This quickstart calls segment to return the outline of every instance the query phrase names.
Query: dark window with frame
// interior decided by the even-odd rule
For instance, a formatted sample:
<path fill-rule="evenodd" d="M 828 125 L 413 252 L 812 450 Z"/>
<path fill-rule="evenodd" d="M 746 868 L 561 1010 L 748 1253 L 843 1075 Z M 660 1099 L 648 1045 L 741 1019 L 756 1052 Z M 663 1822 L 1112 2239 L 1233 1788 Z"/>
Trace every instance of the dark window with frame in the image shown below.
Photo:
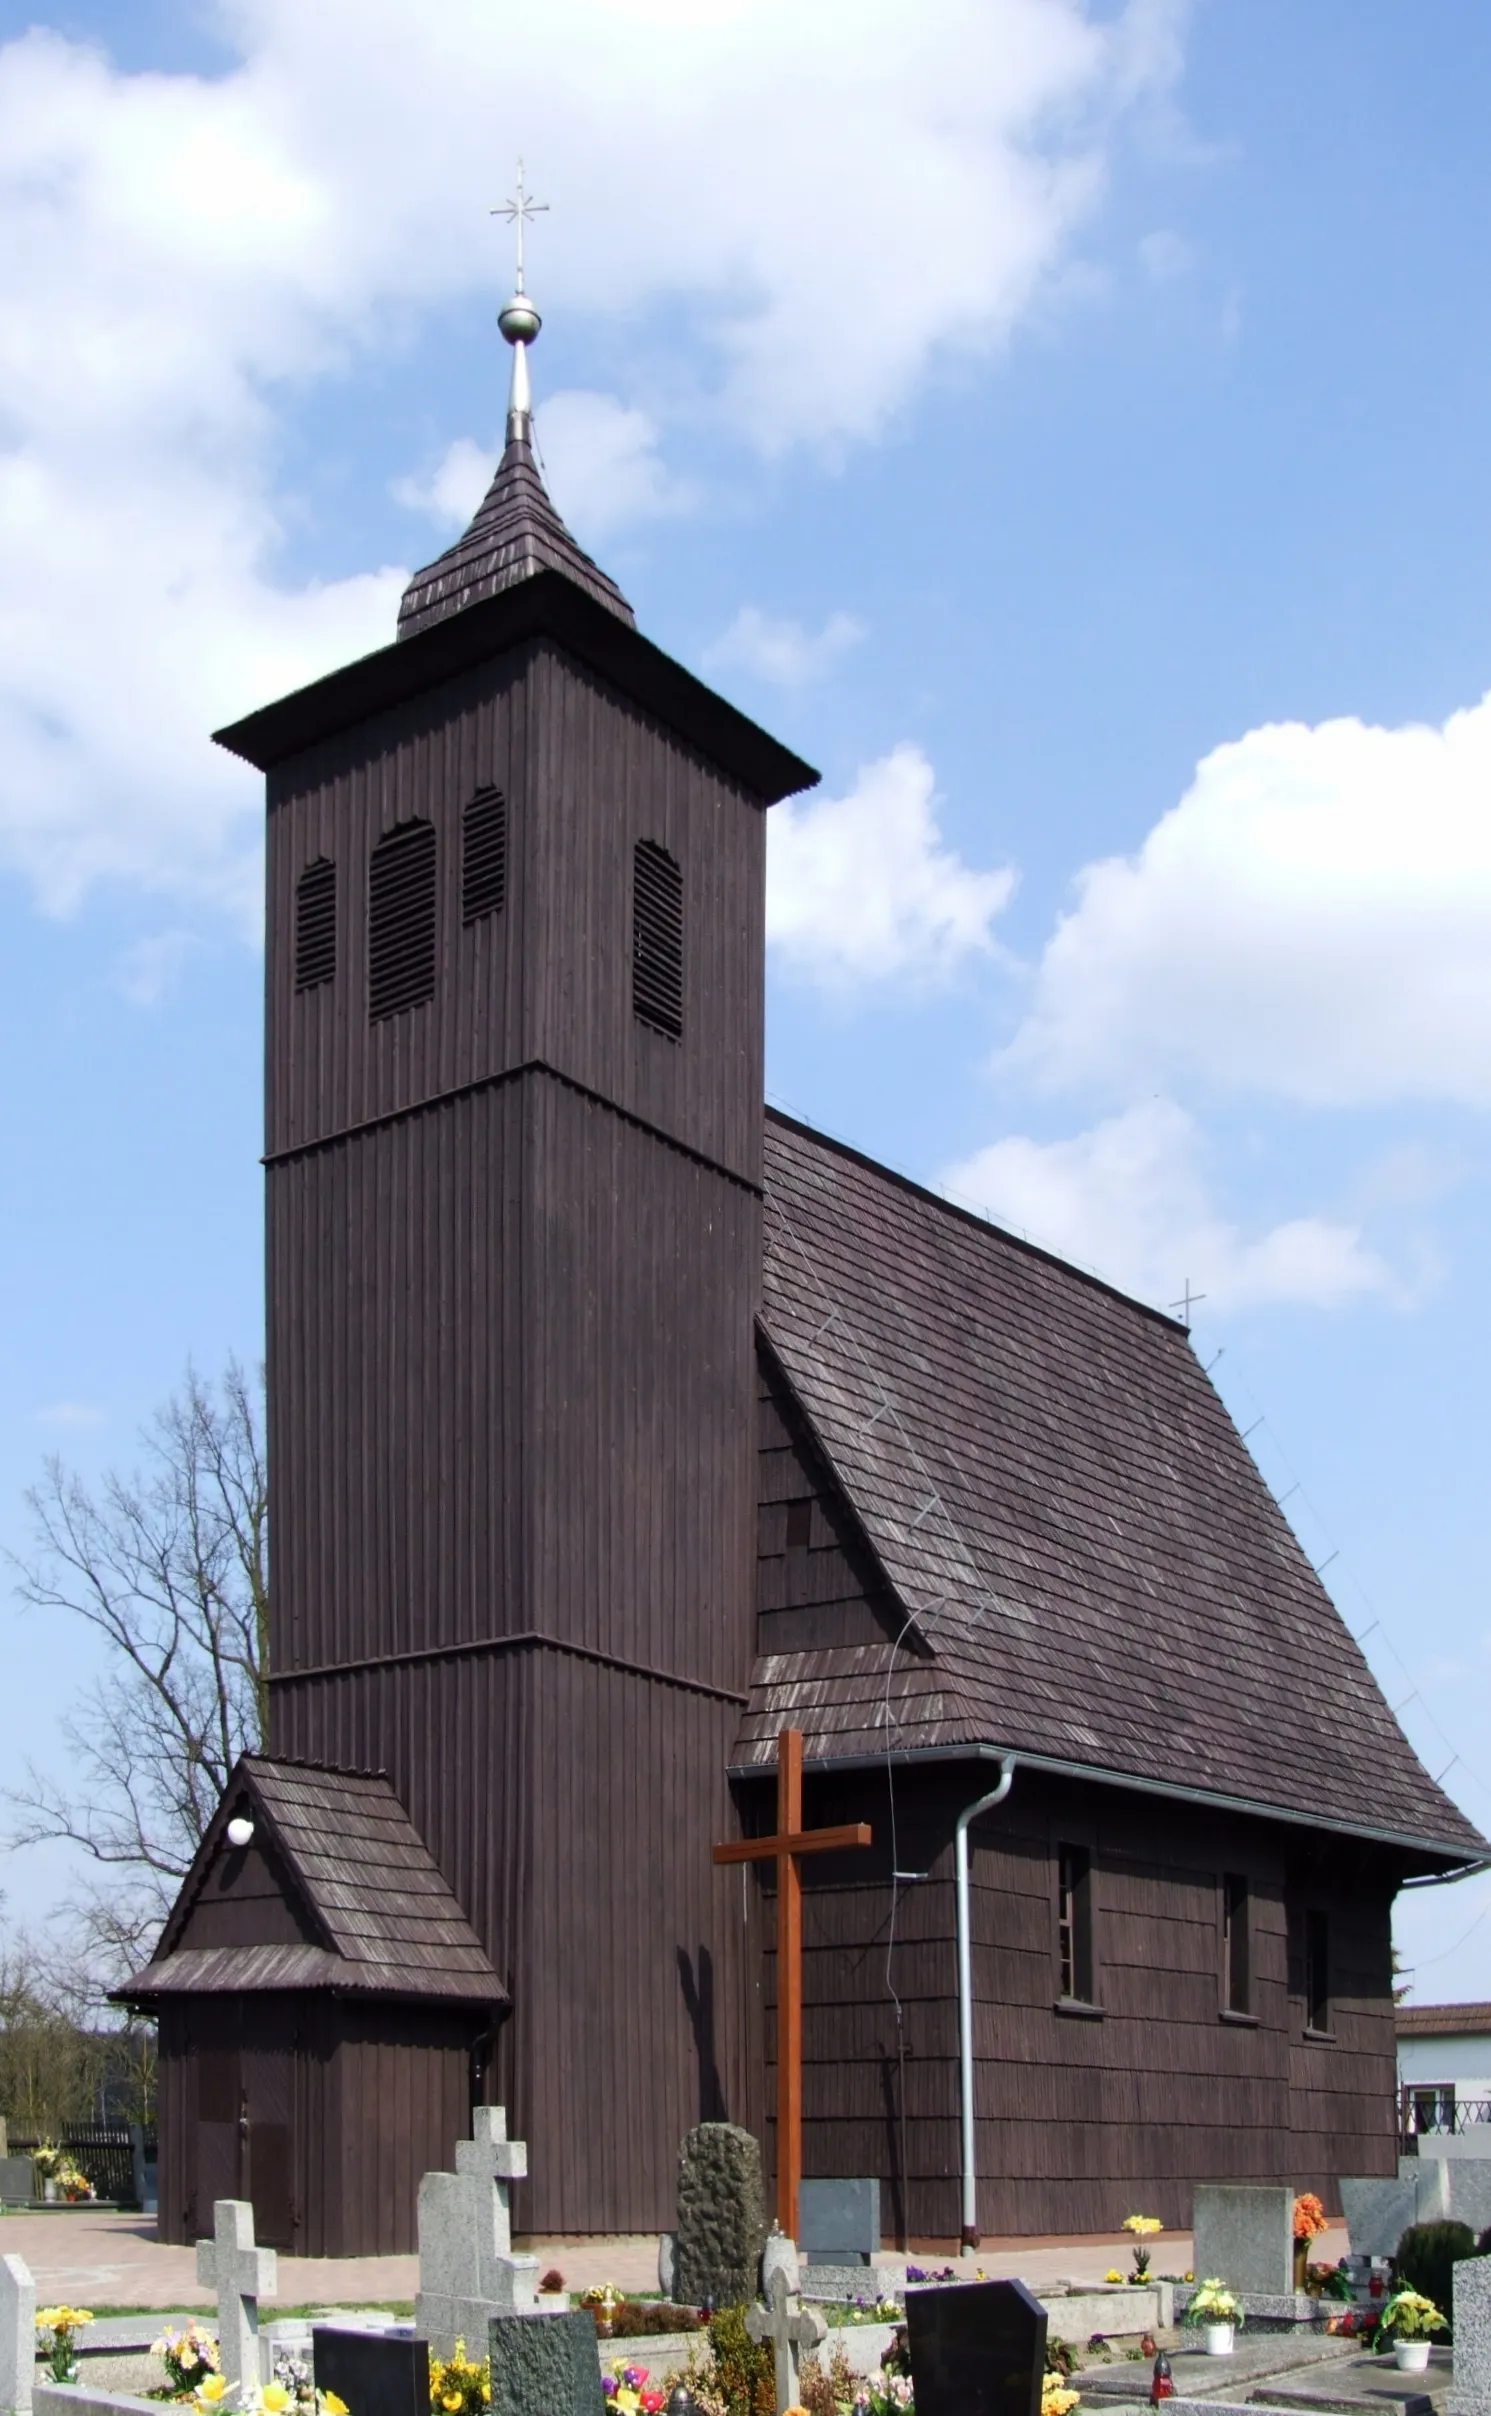
<path fill-rule="evenodd" d="M 1251 1986 L 1249 1925 L 1250 1907 L 1248 1882 L 1244 1874 L 1226 1873 L 1222 1881 L 1223 1963 L 1224 2006 L 1229 2012 L 1243 2014 L 1251 2012 L 1250 1991 Z"/>
<path fill-rule="evenodd" d="M 1088 1847 L 1064 1843 L 1058 1847 L 1058 1937 L 1059 1997 L 1070 2002 L 1092 2003 L 1094 1999 L 1093 1921 L 1092 1916 L 1092 1856 Z"/>
<path fill-rule="evenodd" d="M 1331 2026 L 1329 1923 L 1325 1911 L 1311 1910 L 1305 1915 L 1305 2007 L 1306 2027 L 1312 2032 L 1329 2033 Z"/>
<path fill-rule="evenodd" d="M 479 789 L 463 809 L 462 840 L 462 921 L 467 925 L 501 912 L 505 905 L 507 862 L 507 809 L 504 795 L 491 786 Z"/>
<path fill-rule="evenodd" d="M 336 863 L 323 857 L 306 864 L 296 885 L 294 967 L 295 991 L 302 992 L 333 981 L 336 967 Z"/>
<path fill-rule="evenodd" d="M 801 1497 L 788 1502 L 786 1516 L 786 1544 L 789 1549 L 809 1546 L 812 1532 L 812 1497 Z"/>
<path fill-rule="evenodd" d="M 370 1023 L 385 1019 L 426 1003 L 434 994 L 436 955 L 436 833 L 427 820 L 412 820 L 385 833 L 374 846 L 369 861 L 368 922 L 368 1010 Z"/>
<path fill-rule="evenodd" d="M 634 853 L 632 976 L 634 1016 L 646 1026 L 674 1041 L 681 1039 L 683 998 L 683 887 L 681 866 L 667 850 L 652 840 L 638 841 Z"/>

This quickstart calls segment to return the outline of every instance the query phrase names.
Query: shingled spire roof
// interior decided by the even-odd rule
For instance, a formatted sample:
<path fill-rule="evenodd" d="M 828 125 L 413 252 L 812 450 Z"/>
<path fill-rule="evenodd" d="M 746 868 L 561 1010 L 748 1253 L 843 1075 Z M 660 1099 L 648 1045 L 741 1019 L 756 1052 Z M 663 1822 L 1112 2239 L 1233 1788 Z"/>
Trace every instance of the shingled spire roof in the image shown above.
<path fill-rule="evenodd" d="M 557 571 L 629 625 L 635 626 L 634 612 L 617 586 L 578 545 L 549 499 L 534 453 L 527 348 L 540 331 L 541 317 L 523 289 L 521 231 L 524 206 L 520 182 L 517 292 L 499 315 L 498 326 L 514 350 L 504 452 L 490 487 L 469 527 L 455 544 L 414 575 L 401 601 L 397 631 L 401 639 L 547 570 Z"/>

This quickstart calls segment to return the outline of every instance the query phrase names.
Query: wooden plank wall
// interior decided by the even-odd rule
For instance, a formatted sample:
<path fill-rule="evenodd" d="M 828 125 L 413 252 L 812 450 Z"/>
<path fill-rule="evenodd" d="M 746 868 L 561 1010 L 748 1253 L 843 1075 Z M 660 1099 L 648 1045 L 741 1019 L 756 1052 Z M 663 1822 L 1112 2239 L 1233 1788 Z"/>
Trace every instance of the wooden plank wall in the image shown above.
<path fill-rule="evenodd" d="M 761 1181 L 763 1016 L 764 815 L 757 802 L 548 641 L 526 645 L 299 757 L 270 776 L 266 977 L 266 1154 L 271 1158 L 538 1059 L 754 1183 Z M 437 832 L 436 992 L 428 1004 L 370 1026 L 367 1014 L 367 861 L 379 833 L 418 815 Z M 662 842 L 681 866 L 684 885 L 684 1043 L 676 1046 L 631 1016 L 631 854 L 639 838 Z M 489 783 L 507 796 L 508 887 L 503 911 L 464 926 L 460 906 L 460 819 L 466 800 Z M 298 995 L 294 988 L 294 889 L 305 864 L 324 856 L 336 864 L 336 979 Z"/>
<path fill-rule="evenodd" d="M 1389 1912 L 1398 1872 L 1387 1854 L 1266 1822 L 1018 1769 L 1009 1801 L 973 1828 L 972 1867 L 979 2227 L 988 2235 L 1113 2229 L 1135 2207 L 1184 2225 L 1200 2179 L 1286 2179 L 1335 2203 L 1339 2175 L 1392 2172 L 1396 2153 Z M 953 1827 L 958 1810 L 993 1783 L 987 1761 L 833 1773 L 807 1764 L 808 1824 L 867 1818 L 877 1834 L 871 1852 L 804 1863 L 805 2171 L 879 2174 L 888 2226 L 925 2244 L 957 2241 L 959 2157 Z M 862 1643 L 883 1669 L 886 1614 L 827 1471 L 766 1380 L 762 1383 L 759 1625 L 763 1651 Z M 1061 1843 L 1085 1844 L 1093 1855 L 1097 2018 L 1057 2010 L 1056 1868 Z M 1221 1875 L 1232 1870 L 1249 1878 L 1253 2022 L 1224 2018 Z M 1333 2039 L 1305 2040 L 1301 1949 L 1289 1947 L 1307 1905 L 1327 1910 L 1333 1948 Z M 795 1552 L 784 1543 L 787 1501 L 814 1502 L 809 1544 Z M 739 1785 L 746 1826 L 770 1825 L 769 1781 Z M 775 2003 L 770 1921 L 762 1921 L 766 2003 Z M 897 1868 L 928 1876 L 891 1889 L 891 1836 Z M 772 1877 L 757 1865 L 753 1885 L 769 1899 Z"/>
<path fill-rule="evenodd" d="M 760 1280 L 763 817 L 754 803 L 554 650 L 540 645 L 333 743 L 272 783 L 269 964 L 269 1453 L 277 1509 L 271 1750 L 387 1772 L 514 1996 L 493 2079 L 531 2153 L 514 2216 L 526 2229 L 634 2230 L 672 2225 L 678 2138 L 705 2106 L 750 2119 L 760 2111 L 753 1958 L 738 1876 L 714 1872 L 708 1846 L 733 1824 L 725 1768 L 752 1666 L 755 1491 L 753 1332 Z M 379 830 L 416 811 L 435 821 L 440 847 L 437 996 L 389 1025 L 367 1027 L 363 902 L 367 853 Z M 684 869 L 685 989 L 682 1043 L 648 1031 L 631 1015 L 630 857 L 639 837 L 664 843 Z M 509 796 L 509 876 L 501 929 L 459 923 L 459 815 L 466 796 L 490 779 Z M 339 864 L 337 982 L 295 997 L 291 961 L 294 885 L 305 862 L 324 852 Z"/>

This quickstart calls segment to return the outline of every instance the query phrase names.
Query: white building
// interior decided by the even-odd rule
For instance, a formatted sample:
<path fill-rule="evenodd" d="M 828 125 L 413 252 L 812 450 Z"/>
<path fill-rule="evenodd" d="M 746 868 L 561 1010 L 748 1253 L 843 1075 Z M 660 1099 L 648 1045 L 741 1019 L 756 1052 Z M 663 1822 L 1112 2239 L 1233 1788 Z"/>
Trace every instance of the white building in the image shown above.
<path fill-rule="evenodd" d="M 1491 2145 L 1491 2003 L 1402 2006 L 1396 2010 L 1397 2061 L 1402 2129 L 1406 2135 L 1446 2134 L 1457 2138 L 1481 2125 L 1488 2126 L 1485 2137 Z"/>

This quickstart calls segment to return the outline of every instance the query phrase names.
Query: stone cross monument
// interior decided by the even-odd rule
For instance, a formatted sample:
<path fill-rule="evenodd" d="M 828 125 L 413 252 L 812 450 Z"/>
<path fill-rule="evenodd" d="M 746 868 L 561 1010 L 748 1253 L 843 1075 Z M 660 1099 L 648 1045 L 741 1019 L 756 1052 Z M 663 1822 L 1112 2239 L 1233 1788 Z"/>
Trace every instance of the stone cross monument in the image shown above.
<path fill-rule="evenodd" d="M 240 2398 L 256 2391 L 260 2381 L 258 2300 L 277 2292 L 277 2252 L 254 2245 L 252 2205 L 244 2201 L 220 2200 L 214 2203 L 214 2238 L 197 2243 L 197 2280 L 217 2293 L 220 2359 L 224 2375 L 239 2387 Z"/>
<path fill-rule="evenodd" d="M 769 2341 L 773 2350 L 777 2416 L 799 2404 L 801 2355 L 806 2350 L 818 2348 L 825 2336 L 825 2319 L 814 2309 L 804 2309 L 798 2294 L 799 2278 L 796 2251 L 791 2242 L 775 2234 L 769 2243 L 763 2262 L 768 2307 L 753 2306 L 746 2315 L 747 2335 L 757 2343 Z"/>
<path fill-rule="evenodd" d="M 490 2318 L 534 2309 L 538 2259 L 512 2254 L 509 2184 L 527 2174 L 527 2143 L 507 2139 L 505 2108 L 479 2107 L 473 2110 L 473 2137 L 455 2145 L 455 2172 L 425 2173 L 418 2193 L 419 2285 L 415 2314 L 416 2330 L 429 2341 L 432 2353 L 448 2357 L 457 2338 L 464 2338 L 470 2356 L 485 2354 Z"/>

